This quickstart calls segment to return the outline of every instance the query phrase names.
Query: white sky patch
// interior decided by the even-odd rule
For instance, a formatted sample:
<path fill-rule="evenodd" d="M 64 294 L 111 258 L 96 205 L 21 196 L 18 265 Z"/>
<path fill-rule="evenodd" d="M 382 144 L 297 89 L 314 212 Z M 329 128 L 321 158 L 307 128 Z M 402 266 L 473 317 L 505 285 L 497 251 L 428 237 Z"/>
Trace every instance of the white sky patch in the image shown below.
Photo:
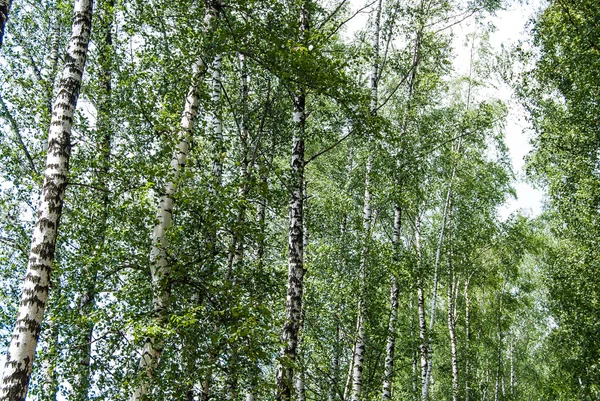
<path fill-rule="evenodd" d="M 504 82 L 493 82 L 494 87 L 479 91 L 481 95 L 502 100 L 508 107 L 508 114 L 506 122 L 505 141 L 508 147 L 516 179 L 513 185 L 517 194 L 517 199 L 508 199 L 498 210 L 501 219 L 505 220 L 513 213 L 521 211 L 526 215 L 533 217 L 541 214 L 544 195 L 542 191 L 533 187 L 525 180 L 524 164 L 524 158 L 531 151 L 530 136 L 533 132 L 525 116 L 525 112 L 518 102 L 514 98 L 513 90 Z M 529 35 L 528 21 L 532 19 L 542 6 L 542 0 L 529 0 L 526 5 L 515 2 L 504 10 L 497 11 L 494 16 L 487 16 L 483 22 L 492 24 L 497 28 L 489 33 L 489 45 L 492 51 L 499 54 L 503 49 L 509 50 L 521 40 L 525 41 Z M 475 15 L 452 28 L 454 35 L 453 44 L 455 57 L 454 62 L 455 74 L 459 76 L 468 76 L 470 61 L 470 40 L 467 40 L 467 35 L 472 35 L 475 27 Z M 346 26 L 346 37 L 351 38 L 358 30 L 366 27 L 369 14 L 375 6 L 371 6 L 358 13 Z M 354 13 L 373 1 L 367 0 L 350 0 L 351 12 Z M 479 27 L 480 34 L 483 29 Z"/>

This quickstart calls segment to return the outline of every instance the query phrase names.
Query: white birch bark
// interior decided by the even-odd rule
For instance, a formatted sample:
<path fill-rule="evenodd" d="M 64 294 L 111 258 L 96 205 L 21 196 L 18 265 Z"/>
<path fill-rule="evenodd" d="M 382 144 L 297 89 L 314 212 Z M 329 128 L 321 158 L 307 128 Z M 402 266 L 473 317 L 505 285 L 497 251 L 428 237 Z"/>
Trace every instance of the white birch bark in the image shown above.
<path fill-rule="evenodd" d="M 93 0 L 76 0 L 75 4 L 71 38 L 68 45 L 65 66 L 60 80 L 57 97 L 54 105 L 48 139 L 48 148 L 41 195 L 36 214 L 36 222 L 32 236 L 31 247 L 17 319 L 6 357 L 6 361 L 0 386 L 0 400 L 17 401 L 25 399 L 49 289 L 51 269 L 54 258 L 57 235 L 66 187 L 71 147 L 70 137 L 72 121 L 81 85 L 91 29 Z"/>
<path fill-rule="evenodd" d="M 390 315 L 388 323 L 388 329 L 386 349 L 386 356 L 384 370 L 383 390 L 382 399 L 388 401 L 392 399 L 392 385 L 394 366 L 396 331 L 396 323 L 398 311 L 398 301 L 399 289 L 396 276 L 392 274 L 392 280 L 390 292 Z M 400 239 L 401 217 L 401 209 L 399 205 L 396 205 L 395 210 L 392 244 L 395 254 L 396 262 L 398 258 Z"/>
<path fill-rule="evenodd" d="M 362 395 L 363 379 L 363 368 L 366 344 L 365 337 L 366 295 L 366 286 L 368 255 L 370 243 L 372 216 L 370 178 L 373 160 L 373 156 L 370 152 L 367 157 L 365 172 L 365 187 L 363 211 L 363 248 L 361 252 L 360 273 L 360 284 L 358 305 L 357 328 L 357 332 L 354 347 L 353 376 L 351 401 L 359 401 Z M 376 14 L 374 22 L 373 39 L 373 56 L 370 80 L 370 88 L 371 92 L 370 107 L 371 115 L 377 115 L 378 99 L 379 57 L 380 26 L 382 7 L 382 0 L 378 0 L 375 12 Z M 368 147 L 372 141 L 373 132 L 369 136 Z"/>
<path fill-rule="evenodd" d="M 241 76 L 241 97 L 242 101 L 240 123 L 241 160 L 240 165 L 240 174 L 242 178 L 242 182 L 238 194 L 239 205 L 235 225 L 233 229 L 232 241 L 228 258 L 228 264 L 227 277 L 233 277 L 233 271 L 237 269 L 243 261 L 244 249 L 244 227 L 246 220 L 246 204 L 248 193 L 250 188 L 251 170 L 248 151 L 249 151 L 248 140 L 247 104 L 248 92 L 248 80 L 245 56 L 239 53 Z"/>
<path fill-rule="evenodd" d="M 56 368 L 58 364 L 59 348 L 59 326 L 58 319 L 53 319 L 53 312 L 52 305 L 50 305 L 49 314 L 50 319 L 46 318 L 46 326 L 42 337 L 45 337 L 46 348 L 45 357 L 40 364 L 41 376 L 41 388 L 40 401 L 56 401 L 58 390 L 58 376 Z M 56 299 L 60 299 L 60 286 L 55 293 Z"/>
<path fill-rule="evenodd" d="M 452 205 L 452 199 L 453 193 L 452 189 L 456 174 L 456 162 L 453 165 L 444 205 L 442 220 L 436 251 L 436 255 L 434 265 L 434 274 L 433 285 L 432 302 L 430 314 L 429 328 L 429 333 L 432 333 L 435 325 L 435 315 L 437 307 L 439 276 L 439 269 L 446 227 L 448 223 L 449 215 Z M 433 357 L 434 351 L 432 345 L 432 339 L 429 335 L 428 342 L 428 361 L 426 383 L 426 389 L 428 394 L 429 384 L 433 366 Z M 462 135 L 457 142 L 456 153 L 461 153 Z"/>
<path fill-rule="evenodd" d="M 470 401 L 470 335 L 470 308 L 469 285 L 469 279 L 467 279 L 465 283 L 464 298 L 465 296 L 465 374 L 464 378 L 465 386 L 465 401 Z"/>
<path fill-rule="evenodd" d="M 420 344 L 419 349 L 421 373 L 421 400 L 426 401 L 428 396 L 427 376 L 428 354 L 425 312 L 425 305 L 423 283 L 423 269 L 422 254 L 420 240 L 420 216 L 417 216 L 415 223 L 415 245 L 417 253 L 417 304 L 418 314 L 419 334 Z"/>
<path fill-rule="evenodd" d="M 152 247 L 150 253 L 150 261 L 153 295 L 153 322 L 162 327 L 168 319 L 168 309 L 170 301 L 170 277 L 171 269 L 167 259 L 166 249 L 168 245 L 166 234 L 171 225 L 174 205 L 174 199 L 179 178 L 185 166 L 189 151 L 191 139 L 198 110 L 199 96 L 197 85 L 200 76 L 203 71 L 200 66 L 195 65 L 194 78 L 187 95 L 178 135 L 179 142 L 174 152 L 170 165 L 169 175 L 158 204 L 156 222 L 152 235 Z M 139 370 L 146 375 L 135 389 L 130 400 L 135 401 L 146 399 L 149 391 L 150 382 L 153 376 L 163 349 L 163 342 L 159 337 L 147 336 L 139 364 Z"/>
<path fill-rule="evenodd" d="M 12 3 L 12 0 L 0 0 L 0 49 L 1 49 L 3 42 L 4 35 L 6 23 L 7 23 Z"/>
<path fill-rule="evenodd" d="M 101 209 L 97 222 L 97 242 L 94 246 L 93 252 L 99 257 L 105 244 L 106 230 L 108 221 L 109 193 L 107 182 L 110 169 L 110 160 L 112 136 L 112 126 L 110 116 L 112 112 L 111 94 L 112 90 L 112 70 L 111 66 L 112 34 L 114 15 L 114 0 L 106 0 L 100 3 L 100 18 L 104 35 L 104 42 L 100 49 L 100 59 L 101 69 L 99 78 L 101 91 L 97 108 L 98 112 L 97 129 L 101 136 L 99 156 L 101 166 L 99 176 L 95 185 L 102 190 L 101 197 Z M 96 304 L 97 281 L 99 268 L 95 261 L 91 266 L 86 266 L 83 278 L 85 290 L 80 299 L 79 312 L 83 326 L 77 342 L 78 360 L 78 368 L 73 383 L 73 400 L 78 401 L 87 401 L 91 383 L 90 370 L 94 324 L 90 316 Z"/>
<path fill-rule="evenodd" d="M 211 129 L 211 133 L 213 144 L 213 175 L 215 188 L 212 189 L 216 192 L 216 187 L 219 187 L 221 184 L 223 165 L 224 142 L 223 137 L 223 129 L 220 104 L 221 100 L 221 76 L 222 56 L 218 53 L 214 58 L 211 68 L 212 84 L 212 88 L 210 96 L 212 105 L 213 107 L 210 115 Z"/>
<path fill-rule="evenodd" d="M 329 387 L 328 396 L 328 401 L 335 401 L 337 397 L 338 387 L 339 374 L 340 358 L 339 346 L 342 342 L 341 333 L 339 322 L 339 318 L 337 314 L 335 315 L 336 329 L 336 343 L 333 348 L 333 352 L 331 364 L 331 371 Z"/>
<path fill-rule="evenodd" d="M 449 333 L 451 349 L 452 386 L 452 400 L 457 401 L 458 397 L 459 381 L 457 347 L 456 328 L 456 315 L 455 311 L 456 303 L 456 297 L 454 293 L 454 288 L 458 289 L 458 284 L 454 282 L 454 273 L 451 267 L 449 281 L 447 292 L 447 321 Z"/>
<path fill-rule="evenodd" d="M 303 191 L 304 183 L 305 145 L 305 126 L 306 122 L 305 101 L 305 91 L 303 87 L 295 88 L 293 103 L 293 115 L 294 129 L 292 141 L 291 171 L 289 188 L 291 193 L 289 213 L 288 260 L 288 277 L 285 316 L 282 338 L 283 345 L 281 350 L 276 377 L 277 395 L 277 401 L 291 401 L 293 397 L 294 383 L 294 366 L 296 362 L 299 332 L 302 318 L 303 280 L 305 272 L 304 265 L 304 218 L 303 211 L 304 195 Z M 307 4 L 303 2 L 300 8 L 299 35 L 299 43 L 305 43 L 309 29 L 309 16 Z"/>

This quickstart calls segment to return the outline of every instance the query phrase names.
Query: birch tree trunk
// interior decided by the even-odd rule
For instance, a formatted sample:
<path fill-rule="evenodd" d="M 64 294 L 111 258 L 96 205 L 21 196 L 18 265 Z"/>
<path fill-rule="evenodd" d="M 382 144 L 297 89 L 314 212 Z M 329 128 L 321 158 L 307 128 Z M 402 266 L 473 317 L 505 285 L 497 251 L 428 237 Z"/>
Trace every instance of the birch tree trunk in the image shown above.
<path fill-rule="evenodd" d="M 302 316 L 303 282 L 305 272 L 304 265 L 304 232 L 303 198 L 305 154 L 305 131 L 306 117 L 305 106 L 306 96 L 304 87 L 295 88 L 293 103 L 293 115 L 294 129 L 292 143 L 290 186 L 291 195 L 289 213 L 288 262 L 288 278 L 286 302 L 285 321 L 282 334 L 282 347 L 276 376 L 277 396 L 277 401 L 291 401 L 293 397 L 294 366 L 296 362 L 298 339 Z M 299 43 L 303 44 L 308 36 L 309 30 L 309 18 L 307 1 L 301 4 L 300 15 Z"/>
<path fill-rule="evenodd" d="M 361 252 L 360 273 L 360 284 L 358 305 L 357 328 L 357 333 L 354 348 L 353 375 L 352 386 L 352 401 L 359 401 L 362 393 L 363 379 L 363 368 L 365 353 L 365 322 L 367 306 L 366 303 L 366 287 L 368 256 L 370 244 L 372 217 L 370 178 L 372 168 L 373 158 L 372 154 L 369 152 L 366 163 L 365 174 L 365 186 L 363 216 L 363 248 Z M 377 115 L 378 99 L 379 57 L 380 26 L 382 7 L 382 0 L 378 0 L 377 4 L 373 35 L 373 57 L 371 70 L 370 83 L 371 96 L 370 103 L 370 111 L 373 116 Z M 368 146 L 369 146 L 375 133 L 369 133 Z"/>
<path fill-rule="evenodd" d="M 447 321 L 449 333 L 451 349 L 452 386 L 452 400 L 457 401 L 458 397 L 459 381 L 457 350 L 456 327 L 456 294 L 453 292 L 458 289 L 458 284 L 454 282 L 454 272 L 451 266 L 449 274 L 449 279 L 447 291 Z"/>
<path fill-rule="evenodd" d="M 470 401 L 470 306 L 469 287 L 469 283 L 470 279 L 467 279 L 465 283 L 464 298 L 465 296 L 465 374 L 464 378 L 465 386 L 465 401 Z"/>
<path fill-rule="evenodd" d="M 446 227 L 448 223 L 449 215 L 452 205 L 452 201 L 453 193 L 452 189 L 456 174 L 456 163 L 454 163 L 452 169 L 450 180 L 448 186 L 443 212 L 442 223 L 439 234 L 436 252 L 436 256 L 434 266 L 434 272 L 432 302 L 429 325 L 429 333 L 432 333 L 435 325 L 435 314 L 437 306 L 439 275 L 439 269 Z M 429 335 L 428 342 L 428 360 L 426 384 L 427 394 L 429 389 L 429 381 L 431 376 L 433 364 L 433 355 L 434 351 L 432 345 L 432 339 Z M 458 141 L 456 149 L 457 154 L 461 151 L 462 139 L 462 135 Z"/>
<path fill-rule="evenodd" d="M 56 368 L 59 362 L 59 330 L 60 328 L 58 319 L 53 316 L 54 312 L 52 302 L 50 302 L 48 313 L 45 324 L 46 326 L 42 336 L 46 343 L 47 350 L 45 353 L 45 357 L 40 364 L 41 376 L 42 376 L 40 401 L 56 401 L 57 397 L 59 380 Z M 53 294 L 53 298 L 56 300 L 60 299 L 60 286 Z"/>
<path fill-rule="evenodd" d="M 66 60 L 54 105 L 48 139 L 48 148 L 41 194 L 36 213 L 36 221 L 32 237 L 30 254 L 17 318 L 10 344 L 7 353 L 0 390 L 0 400 L 13 401 L 25 400 L 36 348 L 48 295 L 52 265 L 54 258 L 56 242 L 67 182 L 71 145 L 70 138 L 72 121 L 81 85 L 91 30 L 93 1 L 89 0 L 75 0 L 71 39 L 68 44 Z"/>
<path fill-rule="evenodd" d="M 110 159 L 112 136 L 112 127 L 111 120 L 112 104 L 111 100 L 112 86 L 111 80 L 112 76 L 111 58 L 112 46 L 112 33 L 114 17 L 114 0 L 107 0 L 100 3 L 99 12 L 102 29 L 104 33 L 104 42 L 100 48 L 100 94 L 97 109 L 97 129 L 101 136 L 99 155 L 101 169 L 95 186 L 101 189 L 101 209 L 98 217 L 97 234 L 98 240 L 93 251 L 99 258 L 105 244 L 106 230 L 108 221 L 109 195 L 109 189 L 107 183 L 110 166 Z M 90 316 L 96 304 L 97 279 L 99 267 L 95 261 L 92 265 L 87 267 L 84 276 L 86 289 L 80 300 L 79 313 L 84 326 L 78 342 L 78 369 L 73 382 L 73 400 L 78 401 L 87 401 L 90 385 L 90 368 L 94 323 Z"/>
<path fill-rule="evenodd" d="M 398 282 L 396 276 L 392 274 L 392 281 L 390 293 L 390 315 L 388 325 L 388 335 L 386 349 L 386 356 L 384 370 L 383 391 L 382 400 L 389 401 L 392 397 L 392 385 L 394 366 L 396 331 L 396 324 L 398 309 L 398 299 L 399 291 Z M 401 227 L 401 209 L 399 205 L 396 205 L 395 210 L 392 244 L 394 250 L 396 262 L 398 262 L 399 258 L 400 229 Z"/>
<path fill-rule="evenodd" d="M 425 305 L 423 283 L 423 268 L 422 255 L 420 241 L 420 217 L 417 216 L 415 224 L 415 245 L 417 252 L 417 304 L 418 314 L 419 334 L 420 344 L 419 349 L 421 373 L 421 400 L 426 401 L 428 396 L 427 376 L 428 368 L 428 354 L 425 312 Z"/>
<path fill-rule="evenodd" d="M 186 98 L 183 114 L 178 135 L 179 142 L 174 152 L 170 165 L 169 175 L 158 204 L 156 222 L 152 236 L 152 247 L 150 253 L 150 263 L 152 280 L 153 320 L 156 325 L 164 326 L 169 318 L 168 311 L 170 300 L 170 277 L 171 269 L 167 259 L 166 249 L 168 245 L 166 234 L 171 225 L 174 205 L 174 199 L 179 178 L 184 169 L 188 155 L 199 104 L 198 81 L 205 71 L 200 61 L 200 65 L 194 65 L 194 76 Z M 148 399 L 149 387 L 163 350 L 163 341 L 157 336 L 147 336 L 139 364 L 139 370 L 146 375 L 134 390 L 131 400 L 135 401 Z"/>
<path fill-rule="evenodd" d="M 5 27 L 9 16 L 10 10 L 12 4 L 12 0 L 0 0 L 0 49 L 1 49 L 3 42 Z"/>
<path fill-rule="evenodd" d="M 232 276 L 233 271 L 242 263 L 244 251 L 244 227 L 246 219 L 246 203 L 250 187 L 251 171 L 248 142 L 249 138 L 247 112 L 248 86 L 248 80 L 245 56 L 241 54 L 239 56 L 241 75 L 241 94 L 242 104 L 240 128 L 241 155 L 240 172 L 243 181 L 240 187 L 238 197 L 239 206 L 235 224 L 233 231 L 232 242 L 228 259 L 228 276 Z"/>

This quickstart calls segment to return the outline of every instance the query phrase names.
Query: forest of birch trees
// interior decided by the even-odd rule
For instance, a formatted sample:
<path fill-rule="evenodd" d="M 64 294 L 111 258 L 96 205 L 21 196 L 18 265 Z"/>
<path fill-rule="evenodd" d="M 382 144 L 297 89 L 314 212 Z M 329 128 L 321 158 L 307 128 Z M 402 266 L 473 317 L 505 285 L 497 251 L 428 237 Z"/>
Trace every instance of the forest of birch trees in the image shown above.
<path fill-rule="evenodd" d="M 519 40 L 497 49 L 489 41 L 495 30 L 490 18 L 508 7 L 525 9 L 526 3 L 495 0 L 0 0 L 0 386 L 0 401 L 125 400 L 430 401 L 600 400 L 600 4 L 595 0 L 541 0 Z M 531 147 L 522 172 L 513 168 L 506 133 L 515 106 L 522 110 Z M 542 213 L 501 212 L 516 195 L 516 180 L 526 180 L 545 193 Z M 500 96 L 501 88 L 510 88 L 512 99 Z"/>

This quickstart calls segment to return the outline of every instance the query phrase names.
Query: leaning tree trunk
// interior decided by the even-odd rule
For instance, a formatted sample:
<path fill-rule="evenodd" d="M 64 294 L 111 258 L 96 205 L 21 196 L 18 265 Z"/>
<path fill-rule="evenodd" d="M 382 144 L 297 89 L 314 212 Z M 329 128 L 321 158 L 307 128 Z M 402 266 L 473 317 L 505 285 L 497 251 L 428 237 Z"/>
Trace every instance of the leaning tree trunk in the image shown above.
<path fill-rule="evenodd" d="M 277 401 L 291 401 L 293 397 L 294 377 L 294 368 L 298 345 L 298 338 L 302 316 L 303 280 L 305 272 L 304 268 L 303 199 L 305 156 L 305 131 L 306 117 L 305 106 L 306 96 L 304 87 L 297 87 L 295 91 L 293 101 L 293 114 L 294 130 L 292 142 L 291 172 L 289 186 L 291 194 L 289 213 L 288 262 L 288 278 L 286 302 L 285 319 L 282 335 L 283 344 L 276 376 L 277 396 Z M 305 43 L 309 32 L 309 18 L 307 2 L 303 2 L 300 13 L 299 43 Z"/>
<path fill-rule="evenodd" d="M 2 47 L 5 29 L 9 14 L 12 3 L 12 0 L 0 0 L 0 48 Z"/>
<path fill-rule="evenodd" d="M 156 324 L 161 327 L 167 323 L 169 317 L 168 312 L 171 294 L 170 287 L 170 278 L 171 268 L 167 260 L 166 249 L 168 245 L 166 234 L 171 225 L 174 205 L 174 199 L 179 178 L 184 169 L 188 155 L 199 104 L 198 82 L 205 70 L 204 65 L 200 61 L 200 66 L 196 65 L 192 82 L 187 95 L 183 114 L 178 135 L 179 142 L 173 154 L 170 166 L 169 176 L 159 201 L 157 212 L 157 223 L 153 229 L 152 240 L 152 247 L 150 253 L 150 262 L 152 281 L 153 318 Z M 163 342 L 159 336 L 149 335 L 145 341 L 138 369 L 146 375 L 134 390 L 131 400 L 135 401 L 147 399 L 150 386 L 163 349 Z"/>
<path fill-rule="evenodd" d="M 6 357 L 6 362 L 0 387 L 0 400 L 15 401 L 25 400 L 29 380 L 49 289 L 52 264 L 54 259 L 56 242 L 67 182 L 71 145 L 70 138 L 72 121 L 81 85 L 91 29 L 93 0 L 76 0 L 75 4 L 71 38 L 68 45 L 65 65 L 59 85 L 57 98 L 54 104 L 48 139 L 48 148 L 42 190 L 36 214 L 36 222 L 32 236 L 31 249 L 16 323 Z"/>

